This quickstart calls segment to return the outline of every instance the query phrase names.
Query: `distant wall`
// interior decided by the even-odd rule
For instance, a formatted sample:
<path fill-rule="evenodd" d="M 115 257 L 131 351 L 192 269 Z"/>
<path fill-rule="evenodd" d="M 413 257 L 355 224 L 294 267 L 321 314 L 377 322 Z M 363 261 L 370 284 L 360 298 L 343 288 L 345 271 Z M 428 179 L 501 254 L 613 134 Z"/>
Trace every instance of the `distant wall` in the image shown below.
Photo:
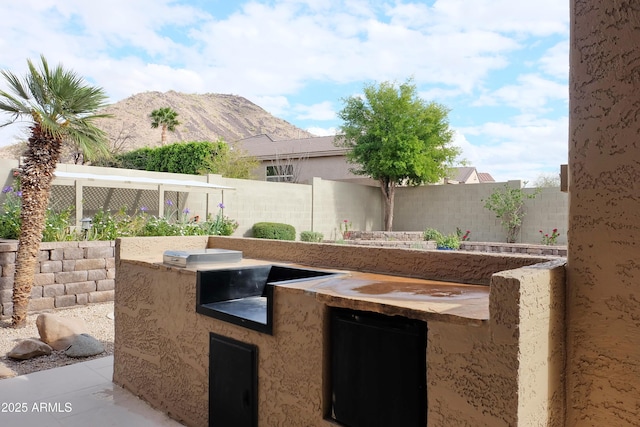
<path fill-rule="evenodd" d="M 79 242 L 53 242 L 41 244 L 28 310 L 30 312 L 110 301 L 114 299 L 115 275 L 114 241 L 81 241 Z M 4 317 L 13 315 L 12 297 L 17 247 L 17 241 L 0 241 L 0 315 Z"/>
<path fill-rule="evenodd" d="M 182 215 L 188 219 L 198 215 L 203 220 L 207 214 L 217 215 L 219 203 L 223 202 L 225 215 L 240 222 L 235 236 L 250 236 L 253 224 L 262 221 L 284 222 L 294 226 L 298 234 L 303 231 L 315 231 L 323 233 L 325 239 L 334 240 L 339 237 L 339 226 L 345 219 L 351 223 L 353 230 L 382 230 L 384 201 L 379 188 L 350 183 L 313 178 L 308 184 L 295 184 L 225 178 L 219 175 L 198 176 L 72 165 L 58 165 L 58 171 L 119 175 L 135 178 L 145 177 L 161 180 L 179 180 L 221 185 L 232 189 L 204 189 L 200 187 L 134 183 L 116 183 L 112 181 L 55 179 L 51 202 L 54 207 L 63 208 L 82 202 L 82 211 L 75 213 L 78 220 L 84 216 L 91 216 L 99 209 L 117 211 L 125 205 L 130 213 L 136 213 L 144 206 L 150 215 L 158 215 L 162 208 L 165 214 Z M 446 234 L 455 232 L 457 227 L 464 231 L 471 230 L 470 240 L 477 242 L 503 242 L 507 239 L 499 221 L 492 212 L 484 208 L 484 202 L 494 190 L 502 188 L 506 183 L 439 185 L 397 188 L 393 223 L 395 231 L 422 231 L 428 227 L 437 229 Z M 524 221 L 519 243 L 541 243 L 540 229 L 549 234 L 556 227 L 560 233 L 557 244 L 566 244 L 568 197 L 557 188 L 546 188 L 534 199 L 526 201 Z M 15 160 L 0 160 L 0 180 L 5 177 L 5 185 L 12 184 L 11 170 L 19 166 Z M 509 181 L 508 186 L 520 187 L 520 181 Z M 171 201 L 172 207 L 165 206 L 167 201 Z M 160 197 L 160 190 L 164 191 L 164 198 Z M 525 189 L 529 194 L 535 190 Z"/>
<path fill-rule="evenodd" d="M 506 242 L 506 235 L 496 215 L 484 207 L 485 200 L 496 190 L 502 189 L 506 183 L 442 185 L 398 188 L 396 192 L 394 215 L 394 231 L 412 231 L 434 228 L 446 234 L 455 232 L 457 226 L 463 231 L 469 230 L 471 240 L 478 242 Z M 525 203 L 525 214 L 519 242 L 530 243 L 541 243 L 540 229 L 549 234 L 555 227 L 560 232 L 557 244 L 567 244 L 566 234 L 568 229 L 568 196 L 557 188 L 544 188 L 535 199 L 527 199 Z M 508 181 L 508 186 L 515 188 L 520 188 L 520 181 Z M 525 188 L 525 193 L 532 194 L 534 189 Z"/>

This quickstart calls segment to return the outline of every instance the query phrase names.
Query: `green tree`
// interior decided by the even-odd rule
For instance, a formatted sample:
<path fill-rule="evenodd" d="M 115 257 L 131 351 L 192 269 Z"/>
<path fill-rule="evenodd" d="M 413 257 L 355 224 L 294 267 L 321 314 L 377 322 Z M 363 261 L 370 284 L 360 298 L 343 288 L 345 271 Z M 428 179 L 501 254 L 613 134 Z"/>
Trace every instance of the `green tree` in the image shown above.
<path fill-rule="evenodd" d="M 389 82 L 364 86 L 364 97 L 355 96 L 344 99 L 344 107 L 337 115 L 344 122 L 340 127 L 341 135 L 336 137 L 336 144 L 348 148 L 347 161 L 358 166 L 351 171 L 356 174 L 368 176 L 378 181 L 385 199 L 385 231 L 392 231 L 395 189 L 399 185 L 407 184 L 416 185 L 435 182 L 444 177 L 460 152 L 458 148 L 451 145 L 453 133 L 448 124 L 448 108 L 434 102 L 425 102 L 416 95 L 416 86 L 409 80 L 398 86 Z"/>
<path fill-rule="evenodd" d="M 483 200 L 485 203 L 484 207 L 489 210 L 495 213 L 496 217 L 500 219 L 501 223 L 507 234 L 507 243 L 515 243 L 519 234 L 525 214 L 524 209 L 524 204 L 526 200 L 535 198 L 539 193 L 541 189 L 537 189 L 532 193 L 528 194 L 521 188 L 513 188 L 506 184 L 502 188 L 494 190 L 487 200 Z"/>
<path fill-rule="evenodd" d="M 250 179 L 254 177 L 254 172 L 261 164 L 255 157 L 251 156 L 243 149 L 236 144 L 225 144 L 225 149 L 220 151 L 219 155 L 213 157 L 211 162 L 204 168 L 203 172 L 208 173 L 216 173 L 228 178 L 245 179 Z"/>
<path fill-rule="evenodd" d="M 24 118 L 30 121 L 30 131 L 21 178 L 22 204 L 20 217 L 21 223 L 14 281 L 12 322 L 14 327 L 25 326 L 29 299 L 37 262 L 37 257 L 43 233 L 54 172 L 64 143 L 70 143 L 80 148 L 86 158 L 90 159 L 108 153 L 105 133 L 92 124 L 95 119 L 109 116 L 95 113 L 105 105 L 106 96 L 101 88 L 89 86 L 75 73 L 64 69 L 61 64 L 51 69 L 42 55 L 39 69 L 28 59 L 28 71 L 23 80 L 5 69 L 1 73 L 8 85 L 8 91 L 0 91 L 0 110 L 10 114 L 11 118 L 3 126 Z"/>
<path fill-rule="evenodd" d="M 177 120 L 178 113 L 170 107 L 165 107 L 159 109 L 153 110 L 150 115 L 151 121 L 151 127 L 155 129 L 159 127 L 161 128 L 161 142 L 163 146 L 166 142 L 166 131 L 168 130 L 174 132 L 176 127 L 181 123 Z"/>
<path fill-rule="evenodd" d="M 547 188 L 560 187 L 560 175 L 553 173 L 540 173 L 536 178 L 533 184 L 533 188 Z"/>

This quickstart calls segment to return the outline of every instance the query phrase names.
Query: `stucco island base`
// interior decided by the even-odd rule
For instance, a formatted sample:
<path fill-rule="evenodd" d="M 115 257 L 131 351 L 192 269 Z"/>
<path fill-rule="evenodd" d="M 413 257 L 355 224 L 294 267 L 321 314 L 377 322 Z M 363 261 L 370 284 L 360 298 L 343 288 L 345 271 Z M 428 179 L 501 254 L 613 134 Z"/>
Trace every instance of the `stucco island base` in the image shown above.
<path fill-rule="evenodd" d="M 114 381 L 187 426 L 208 426 L 209 332 L 258 346 L 258 388 L 259 426 L 335 426 L 328 418 L 330 399 L 328 385 L 328 313 L 331 306 L 346 307 L 423 320 L 428 325 L 427 362 L 428 425 L 474 426 L 560 426 L 564 423 L 562 365 L 564 356 L 563 293 L 564 273 L 563 260 L 531 257 L 401 249 L 347 247 L 339 245 L 213 237 L 121 239 L 116 242 L 116 275 Z M 209 247 L 242 250 L 245 256 L 240 265 L 287 263 L 346 272 L 341 278 L 318 279 L 274 288 L 274 335 L 268 335 L 195 313 L 196 270 L 161 265 L 164 249 L 195 249 Z M 429 295 L 429 286 L 452 290 Z M 465 286 L 432 281 L 454 281 Z"/>

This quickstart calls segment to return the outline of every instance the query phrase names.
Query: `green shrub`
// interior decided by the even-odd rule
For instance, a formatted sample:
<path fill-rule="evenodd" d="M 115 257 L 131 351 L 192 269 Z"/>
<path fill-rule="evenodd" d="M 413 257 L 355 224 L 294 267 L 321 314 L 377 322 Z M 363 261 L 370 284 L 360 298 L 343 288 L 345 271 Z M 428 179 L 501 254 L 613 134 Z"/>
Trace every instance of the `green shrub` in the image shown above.
<path fill-rule="evenodd" d="M 204 235 L 215 235 L 230 236 L 239 226 L 238 222 L 223 215 L 224 204 L 220 203 L 218 204 L 219 210 L 218 214 L 214 217 L 210 214 L 205 222 L 201 224 L 201 226 Z"/>
<path fill-rule="evenodd" d="M 22 194 L 18 187 L 6 186 L 2 191 L 4 198 L 0 216 L 0 238 L 7 239 L 19 239 L 21 224 L 20 213 L 21 215 L 21 200 Z M 55 210 L 48 208 L 46 212 L 45 226 L 43 230 L 42 238 L 42 242 L 65 241 L 75 240 L 78 236 L 71 231 L 71 215 L 73 211 L 72 206 L 62 210 Z"/>
<path fill-rule="evenodd" d="M 224 159 L 228 160 L 229 152 L 229 146 L 221 140 L 215 142 L 205 141 L 197 141 L 176 143 L 154 148 L 143 148 L 119 155 L 110 161 L 116 166 L 124 168 L 143 170 L 197 175 L 206 172 L 217 173 L 218 171 L 212 168 L 219 164 Z"/>
<path fill-rule="evenodd" d="M 3 188 L 2 193 L 5 197 L 0 218 L 0 238 L 17 240 L 19 236 L 20 230 L 21 193 L 17 189 L 15 192 L 13 187 L 9 186 Z"/>
<path fill-rule="evenodd" d="M 423 234 L 424 240 L 428 241 L 432 240 L 436 240 L 438 237 L 442 237 L 442 235 L 438 230 L 431 228 L 427 228 L 424 232 Z"/>
<path fill-rule="evenodd" d="M 308 231 L 304 231 L 300 233 L 300 239 L 301 241 L 310 242 L 322 242 L 323 238 L 324 237 L 322 233 L 318 232 Z"/>
<path fill-rule="evenodd" d="M 75 232 L 71 232 L 71 215 L 73 210 L 70 206 L 67 209 L 57 212 L 52 209 L 47 209 L 45 226 L 43 230 L 42 239 L 43 242 L 49 242 L 72 241 L 77 239 L 78 237 Z"/>
<path fill-rule="evenodd" d="M 439 249 L 459 249 L 460 245 L 460 240 L 456 234 L 450 234 L 448 235 L 441 235 L 436 238 L 436 247 Z"/>
<path fill-rule="evenodd" d="M 293 226 L 288 224 L 267 222 L 260 222 L 253 225 L 253 237 L 260 238 L 282 240 L 295 240 L 296 236 L 296 232 Z"/>
<path fill-rule="evenodd" d="M 525 214 L 524 209 L 524 204 L 526 199 L 534 199 L 540 192 L 540 188 L 537 188 L 532 194 L 526 194 L 522 188 L 512 188 L 506 183 L 502 189 L 498 189 L 494 190 L 487 200 L 483 200 L 485 203 L 484 207 L 489 210 L 495 213 L 497 218 L 500 219 L 501 223 L 507 234 L 506 239 L 507 243 L 515 243 L 519 234 Z"/>

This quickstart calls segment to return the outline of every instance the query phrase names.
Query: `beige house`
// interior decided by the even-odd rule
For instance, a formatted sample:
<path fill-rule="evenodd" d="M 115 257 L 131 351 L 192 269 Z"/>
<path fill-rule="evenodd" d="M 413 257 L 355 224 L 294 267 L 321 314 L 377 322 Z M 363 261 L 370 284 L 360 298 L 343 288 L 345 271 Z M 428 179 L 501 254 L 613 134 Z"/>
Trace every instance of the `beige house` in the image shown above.
<path fill-rule="evenodd" d="M 448 177 L 444 179 L 444 183 L 449 184 L 469 184 L 482 183 L 495 182 L 492 176 L 488 173 L 478 172 L 475 167 L 457 167 L 452 169 Z"/>
<path fill-rule="evenodd" d="M 274 140 L 265 133 L 238 141 L 239 146 L 252 156 L 258 159 L 261 163 L 255 174 L 257 179 L 278 182 L 289 182 L 302 183 L 309 182 L 314 176 L 329 180 L 361 183 L 371 185 L 376 185 L 375 181 L 355 175 L 349 171 L 350 166 L 345 159 L 346 148 L 334 146 L 335 136 L 327 136 L 285 140 Z"/>
<path fill-rule="evenodd" d="M 349 182 L 375 186 L 379 185 L 373 180 L 350 173 L 351 166 L 347 162 L 345 156 L 347 149 L 334 145 L 335 136 L 327 136 L 285 140 L 274 140 L 268 135 L 262 134 L 238 141 L 239 146 L 262 163 L 255 172 L 256 179 L 278 182 L 288 182 L 303 183 L 308 182 L 314 177 L 319 177 L 326 180 Z M 454 184 L 467 184 L 489 182 L 495 182 L 490 174 L 477 172 L 476 167 L 457 167 L 452 169 L 451 174 L 441 183 Z"/>

